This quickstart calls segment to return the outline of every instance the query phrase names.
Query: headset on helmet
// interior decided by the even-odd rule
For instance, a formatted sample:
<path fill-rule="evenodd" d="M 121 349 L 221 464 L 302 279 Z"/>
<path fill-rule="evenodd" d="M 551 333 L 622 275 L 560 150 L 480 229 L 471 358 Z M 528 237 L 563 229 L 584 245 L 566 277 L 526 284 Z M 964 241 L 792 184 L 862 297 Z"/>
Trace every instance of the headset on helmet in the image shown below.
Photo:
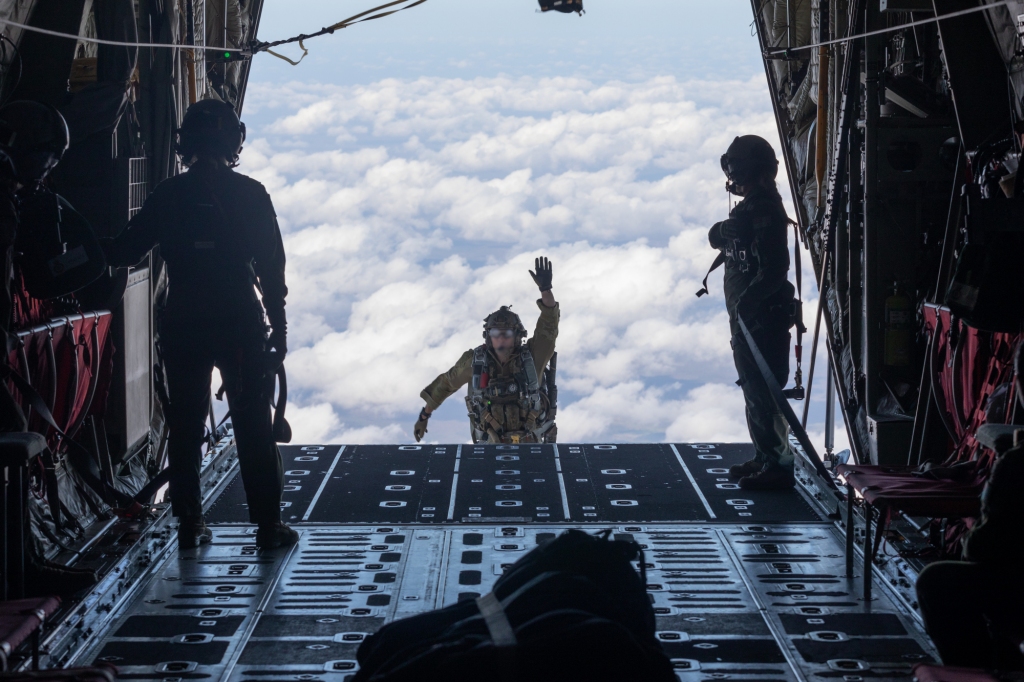
<path fill-rule="evenodd" d="M 240 120 L 232 105 L 218 100 L 206 99 L 192 104 L 187 110 L 181 125 L 177 132 L 176 150 L 181 156 L 184 163 L 189 164 L 197 156 L 225 157 L 231 165 L 235 165 L 245 140 L 246 130 L 245 125 Z"/>
<path fill-rule="evenodd" d="M 778 171 L 778 162 L 774 150 L 766 140 L 756 135 L 737 136 L 727 150 L 721 157 L 721 166 L 728 179 L 727 189 L 732 192 L 736 186 L 748 186 L 756 183 L 763 178 L 775 179 Z"/>
<path fill-rule="evenodd" d="M 488 340 L 488 331 L 491 329 L 513 329 L 516 333 L 517 342 L 521 342 L 528 332 L 517 314 L 512 311 L 510 306 L 502 306 L 500 309 L 488 315 L 484 320 L 484 326 L 483 337 Z"/>
<path fill-rule="evenodd" d="M 49 105 L 33 101 L 22 100 L 7 104 L 0 108 L 0 152 L 11 160 L 16 179 L 24 185 L 33 185 L 42 181 L 51 169 L 58 164 L 69 145 L 69 134 L 66 121 L 57 109 Z"/>

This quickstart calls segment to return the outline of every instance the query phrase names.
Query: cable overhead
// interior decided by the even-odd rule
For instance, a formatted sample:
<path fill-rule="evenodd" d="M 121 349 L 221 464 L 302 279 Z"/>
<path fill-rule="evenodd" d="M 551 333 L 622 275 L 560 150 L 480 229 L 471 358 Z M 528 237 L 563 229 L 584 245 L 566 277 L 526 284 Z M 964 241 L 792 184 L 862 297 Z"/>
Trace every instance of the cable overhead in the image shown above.
<path fill-rule="evenodd" d="M 248 59 L 261 52 L 265 52 L 296 65 L 308 54 L 308 50 L 303 44 L 305 40 L 335 32 L 355 24 L 382 18 L 424 3 L 427 0 L 394 0 L 355 15 L 310 34 L 302 34 L 289 38 L 270 42 L 252 41 L 248 46 L 240 48 L 219 47 L 200 45 L 182 45 L 174 43 L 151 43 L 116 41 L 90 37 L 50 30 L 0 18 L 0 24 L 18 28 L 27 31 L 89 43 L 122 47 L 149 48 L 185 48 L 196 51 L 222 53 L 227 60 Z M 270 48 L 297 42 L 304 53 L 296 62 L 276 52 Z M 388 9 L 399 5 L 405 5 L 394 9 Z"/>
<path fill-rule="evenodd" d="M 355 24 L 377 19 L 423 4 L 427 0 L 393 0 L 393 1 L 362 12 L 311 34 L 302 34 L 286 39 L 269 42 L 254 42 L 252 46 L 253 53 L 267 51 L 271 48 L 286 44 L 305 41 L 309 39 L 327 34 L 332 34 L 336 31 Z M 387 11 L 381 11 L 398 5 L 406 5 Z"/>
<path fill-rule="evenodd" d="M 808 50 L 819 47 L 849 42 L 858 39 L 897 31 L 907 28 L 923 25 L 1008 5 L 1015 4 L 1016 0 L 999 0 L 990 4 L 957 11 L 925 19 L 918 20 L 895 26 L 870 31 L 850 36 L 805 45 L 768 50 L 763 53 L 766 58 L 779 57 L 787 57 L 798 51 Z"/>

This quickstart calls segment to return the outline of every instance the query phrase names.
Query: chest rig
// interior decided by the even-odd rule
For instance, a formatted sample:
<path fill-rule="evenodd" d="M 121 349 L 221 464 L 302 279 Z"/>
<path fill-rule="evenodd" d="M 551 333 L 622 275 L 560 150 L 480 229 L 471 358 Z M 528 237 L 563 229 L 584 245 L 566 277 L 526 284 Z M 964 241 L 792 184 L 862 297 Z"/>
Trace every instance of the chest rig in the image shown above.
<path fill-rule="evenodd" d="M 472 379 L 469 386 L 466 401 L 474 442 L 518 443 L 523 442 L 545 442 L 545 434 L 553 427 L 554 419 L 548 419 L 548 401 L 542 390 L 531 351 L 525 346 L 511 359 L 508 368 L 499 368 L 484 344 L 474 349 Z"/>

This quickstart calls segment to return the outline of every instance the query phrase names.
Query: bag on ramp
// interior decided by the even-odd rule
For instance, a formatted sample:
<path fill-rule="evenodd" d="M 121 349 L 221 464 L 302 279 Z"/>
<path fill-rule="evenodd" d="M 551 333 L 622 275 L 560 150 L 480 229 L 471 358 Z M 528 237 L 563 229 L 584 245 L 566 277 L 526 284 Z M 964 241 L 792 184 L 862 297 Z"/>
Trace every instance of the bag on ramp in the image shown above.
<path fill-rule="evenodd" d="M 353 682 L 467 682 L 485 679 L 501 682 L 555 682 L 569 679 L 636 680 L 673 682 L 677 677 L 655 636 L 655 615 L 647 594 L 642 551 L 634 541 L 609 540 L 609 532 L 593 535 L 570 529 L 555 539 L 545 541 L 506 570 L 489 594 L 389 624 L 363 642 L 357 654 L 360 668 Z M 640 575 L 631 565 L 640 560 Z"/>

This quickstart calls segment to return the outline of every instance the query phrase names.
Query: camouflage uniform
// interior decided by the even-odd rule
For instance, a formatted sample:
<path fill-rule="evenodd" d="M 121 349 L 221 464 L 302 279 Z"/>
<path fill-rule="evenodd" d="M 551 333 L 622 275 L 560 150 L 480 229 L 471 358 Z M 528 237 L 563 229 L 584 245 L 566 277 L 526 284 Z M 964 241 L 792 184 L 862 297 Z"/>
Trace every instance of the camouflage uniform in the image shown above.
<path fill-rule="evenodd" d="M 488 384 L 492 387 L 510 387 L 511 391 L 499 391 L 503 396 L 488 397 L 481 421 L 470 411 L 470 421 L 475 440 L 487 440 L 491 442 L 536 442 L 536 436 L 530 431 L 538 419 L 523 404 L 519 377 L 524 375 L 523 356 L 528 354 L 533 360 L 533 368 L 537 377 L 543 377 L 545 369 L 554 354 L 560 313 L 558 305 L 547 307 L 538 299 L 537 304 L 541 312 L 533 335 L 525 344 L 526 354 L 519 349 L 514 350 L 509 361 L 502 365 L 487 344 L 465 352 L 451 369 L 435 378 L 420 394 L 429 409 L 436 410 L 449 397 L 474 379 L 474 358 L 483 348 L 487 366 L 486 372 Z M 554 432 L 544 438 L 548 442 L 554 441 Z"/>

